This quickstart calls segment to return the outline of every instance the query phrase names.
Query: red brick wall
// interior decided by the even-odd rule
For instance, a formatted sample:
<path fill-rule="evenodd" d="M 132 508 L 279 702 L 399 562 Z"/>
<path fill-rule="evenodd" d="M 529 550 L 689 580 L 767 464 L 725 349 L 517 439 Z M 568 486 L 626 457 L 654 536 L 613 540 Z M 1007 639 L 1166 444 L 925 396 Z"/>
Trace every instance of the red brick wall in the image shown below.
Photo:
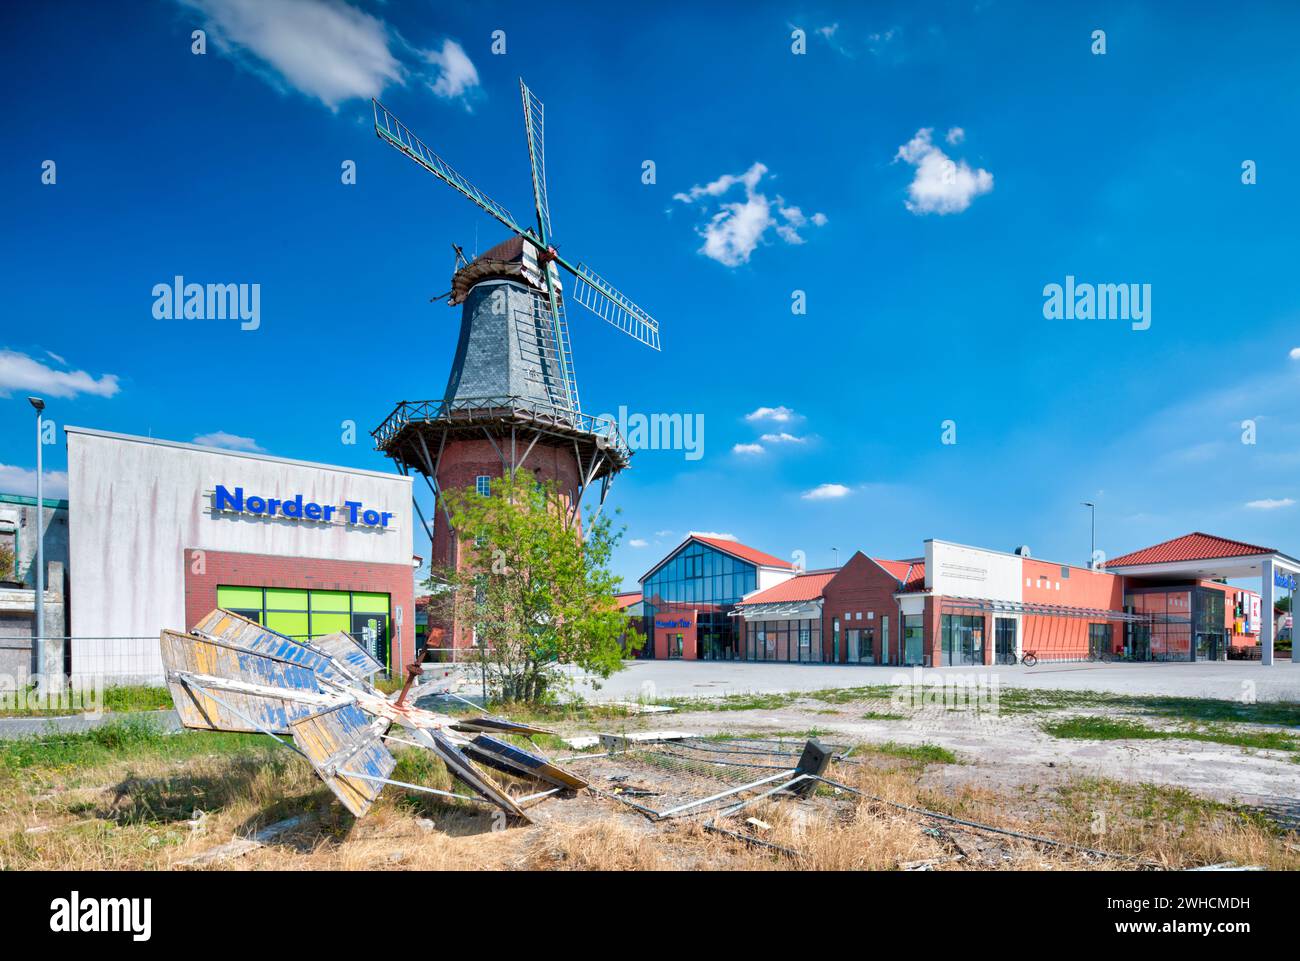
<path fill-rule="evenodd" d="M 654 656 L 658 659 L 667 659 L 669 655 L 668 641 L 670 635 L 682 633 L 682 660 L 694 660 L 699 658 L 698 641 L 698 610 L 684 609 L 667 610 L 661 609 L 655 617 L 655 621 L 680 621 L 685 620 L 690 622 L 690 627 L 666 628 L 654 627 Z"/>
<path fill-rule="evenodd" d="M 473 487 L 478 476 L 489 476 L 495 480 L 503 476 L 501 457 L 494 446 L 485 438 L 481 440 L 448 440 L 438 466 L 438 483 L 441 490 L 463 489 Z M 531 471 L 539 481 L 555 481 L 569 504 L 578 495 L 579 471 L 572 444 L 550 443 L 543 437 L 532 449 L 523 465 L 524 469 Z M 434 529 L 431 564 L 433 570 L 450 567 L 460 559 L 444 513 L 437 508 L 432 521 Z M 469 626 L 438 624 L 444 630 L 443 645 L 464 648 L 472 645 L 472 632 Z M 531 438 L 521 431 L 516 444 L 515 457 L 522 458 Z M 497 441 L 508 460 L 511 455 L 509 437 Z"/>
<path fill-rule="evenodd" d="M 185 609 L 187 627 L 194 624 L 217 606 L 217 586 L 238 586 L 376 592 L 390 594 L 390 633 L 392 637 L 392 666 L 394 673 L 402 674 L 414 655 L 415 614 L 413 572 L 410 565 L 299 558 L 203 550 L 203 573 L 196 573 L 192 550 L 187 548 L 180 557 L 185 571 Z M 395 609 L 399 605 L 404 612 L 400 639 L 397 634 Z"/>
<path fill-rule="evenodd" d="M 899 588 L 898 582 L 863 553 L 857 551 L 823 589 L 823 658 L 828 662 L 834 660 L 833 619 L 839 618 L 840 636 L 838 663 L 847 662 L 847 633 L 849 629 L 872 630 L 874 634 L 874 654 L 876 663 L 881 663 L 883 642 L 883 617 L 889 617 L 889 664 L 900 664 L 901 618 L 894 594 Z M 862 613 L 862 619 L 848 620 L 848 615 Z M 868 619 L 868 612 L 874 613 L 874 618 Z"/>

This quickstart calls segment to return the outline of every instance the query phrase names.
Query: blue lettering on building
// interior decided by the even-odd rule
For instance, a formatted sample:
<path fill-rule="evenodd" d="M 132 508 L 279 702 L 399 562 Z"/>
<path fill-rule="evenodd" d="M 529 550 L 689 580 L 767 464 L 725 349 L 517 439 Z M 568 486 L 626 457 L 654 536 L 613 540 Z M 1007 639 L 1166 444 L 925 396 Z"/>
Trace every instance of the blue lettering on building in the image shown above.
<path fill-rule="evenodd" d="M 692 627 L 690 619 L 668 620 L 660 620 L 656 619 L 655 624 L 656 628 L 675 629 L 683 629 Z"/>
<path fill-rule="evenodd" d="M 1279 571 L 1275 571 L 1275 585 L 1281 587 L 1294 591 L 1297 585 L 1297 581 L 1295 575 Z"/>
<path fill-rule="evenodd" d="M 347 525 L 387 529 L 395 513 L 367 508 L 362 502 L 345 501 L 341 509 L 335 505 L 324 505 L 304 500 L 304 495 L 298 494 L 286 499 L 250 495 L 246 497 L 243 487 L 235 487 L 233 492 L 222 485 L 217 485 L 213 494 L 212 510 L 216 512 L 245 514 L 263 517 L 279 517 L 330 524 L 336 523 L 336 515 L 341 513 Z"/>

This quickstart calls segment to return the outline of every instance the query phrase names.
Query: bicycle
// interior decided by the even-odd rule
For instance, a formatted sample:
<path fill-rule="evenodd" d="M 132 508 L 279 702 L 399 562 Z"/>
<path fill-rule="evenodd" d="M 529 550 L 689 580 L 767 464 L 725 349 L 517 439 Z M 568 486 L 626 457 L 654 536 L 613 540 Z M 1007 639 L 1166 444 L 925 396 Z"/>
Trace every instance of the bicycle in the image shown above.
<path fill-rule="evenodd" d="M 1026 667 L 1035 667 L 1038 661 L 1036 655 L 1036 651 L 1025 650 L 1019 661 Z"/>
<path fill-rule="evenodd" d="M 1089 650 L 1087 657 L 1088 662 L 1095 662 L 1099 661 L 1105 663 L 1110 663 L 1117 660 L 1117 655 L 1109 651 L 1104 651 Z"/>

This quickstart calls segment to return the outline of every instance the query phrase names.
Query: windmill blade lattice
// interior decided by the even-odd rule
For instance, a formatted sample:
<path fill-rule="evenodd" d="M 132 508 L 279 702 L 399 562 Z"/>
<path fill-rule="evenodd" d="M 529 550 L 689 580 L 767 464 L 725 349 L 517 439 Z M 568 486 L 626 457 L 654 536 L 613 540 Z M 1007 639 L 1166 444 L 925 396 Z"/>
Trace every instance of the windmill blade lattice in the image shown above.
<path fill-rule="evenodd" d="M 459 719 L 415 707 L 403 692 L 386 697 L 372 686 L 366 673 L 376 662 L 345 632 L 305 642 L 278 633 L 231 612 L 217 608 L 189 633 L 162 631 L 160 643 L 167 683 L 183 725 L 192 730 L 262 732 L 302 754 L 348 810 L 360 818 L 368 811 L 390 779 L 397 762 L 386 744 L 391 726 L 406 728 L 416 745 L 430 750 L 481 800 L 499 807 L 516 820 L 530 820 L 518 802 L 475 763 L 568 790 L 585 785 L 584 780 L 558 767 L 539 754 L 482 733 L 493 732 L 529 735 L 548 732 L 493 716 Z M 403 783 L 401 787 L 445 795 L 449 792 Z"/>

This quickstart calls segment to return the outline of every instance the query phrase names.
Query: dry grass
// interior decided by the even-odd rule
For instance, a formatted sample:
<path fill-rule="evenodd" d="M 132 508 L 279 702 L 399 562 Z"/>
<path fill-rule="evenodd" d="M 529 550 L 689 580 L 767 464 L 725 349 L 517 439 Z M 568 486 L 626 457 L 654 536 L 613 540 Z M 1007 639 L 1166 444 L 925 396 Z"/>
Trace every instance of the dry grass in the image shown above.
<path fill-rule="evenodd" d="M 726 828 L 799 851 L 794 859 L 705 830 L 697 820 L 652 823 L 611 800 L 587 794 L 544 802 L 534 809 L 540 824 L 494 832 L 492 814 L 480 807 L 389 789 L 368 817 L 357 822 L 345 813 L 304 762 L 282 749 L 238 747 L 226 753 L 91 759 L 76 767 L 0 769 L 0 869 L 172 869 L 186 859 L 287 817 L 303 815 L 300 826 L 256 851 L 212 867 L 233 870 L 420 869 L 451 870 L 591 870 L 732 869 L 887 870 L 922 861 L 939 870 L 1108 869 L 1131 865 L 931 821 L 870 800 L 823 788 L 807 801 L 769 801 L 725 822 Z M 964 784 L 935 788 L 927 778 L 942 766 L 872 754 L 868 748 L 861 764 L 838 764 L 831 776 L 875 797 L 1155 861 L 1169 868 L 1228 861 L 1292 870 L 1300 868 L 1300 843 L 1257 818 L 1180 790 L 1093 779 L 1014 796 Z M 446 771 L 417 757 L 402 757 L 404 776 L 446 787 Z M 771 826 L 763 830 L 744 823 L 751 815 Z"/>

